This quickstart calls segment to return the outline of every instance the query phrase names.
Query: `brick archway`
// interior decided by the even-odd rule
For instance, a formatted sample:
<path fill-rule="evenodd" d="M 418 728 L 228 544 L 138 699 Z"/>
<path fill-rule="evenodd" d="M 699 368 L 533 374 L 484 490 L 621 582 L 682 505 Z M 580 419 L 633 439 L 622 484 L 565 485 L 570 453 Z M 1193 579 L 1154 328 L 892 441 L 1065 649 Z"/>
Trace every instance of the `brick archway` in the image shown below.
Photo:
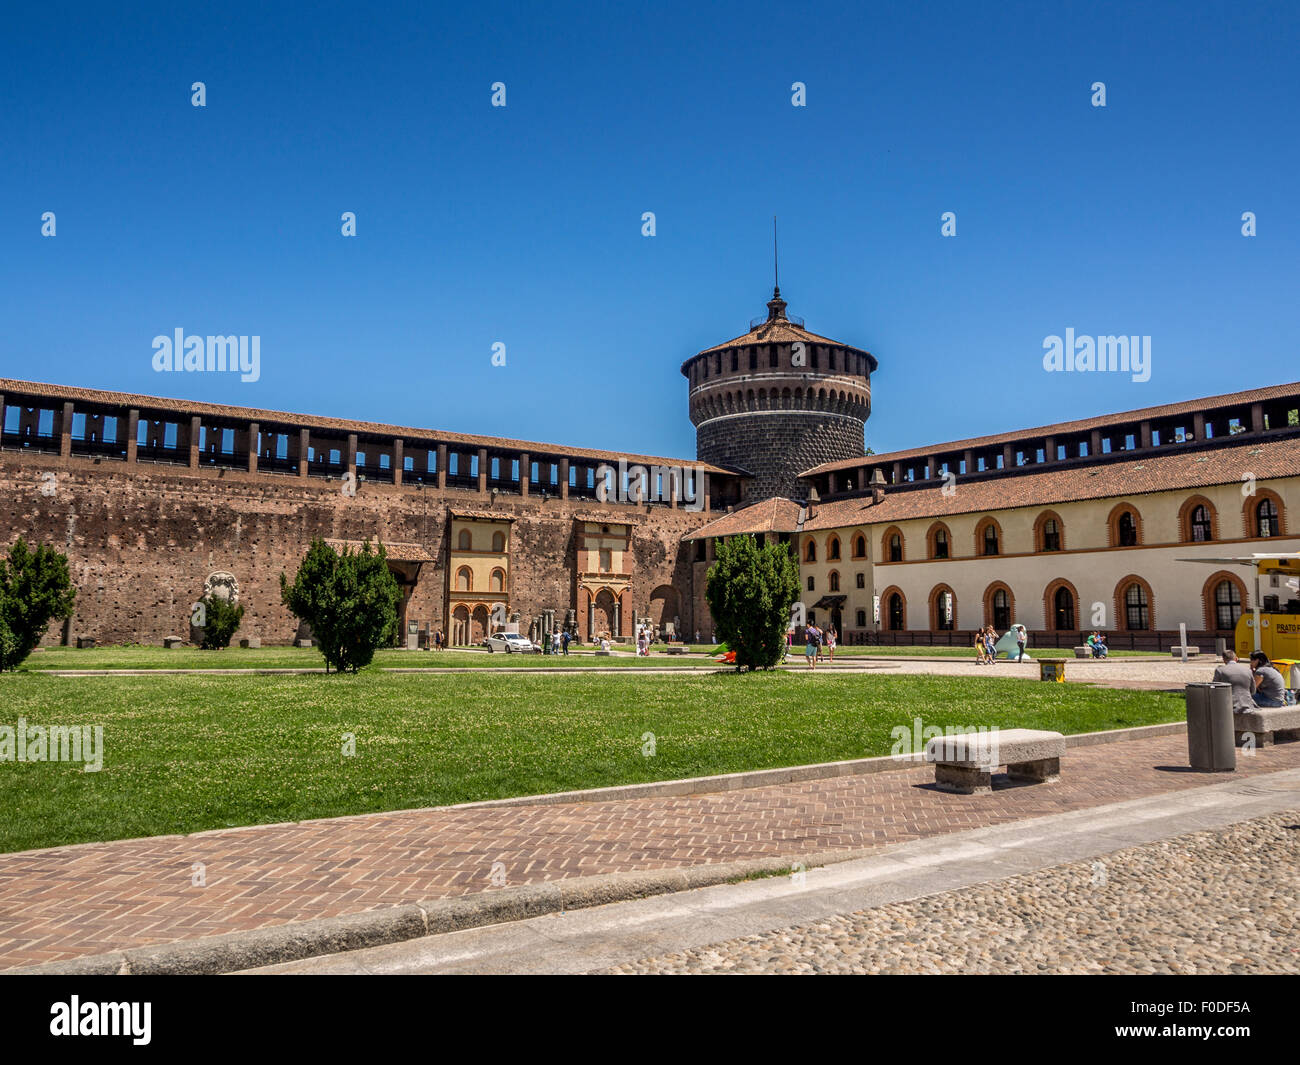
<path fill-rule="evenodd" d="M 943 521 L 935 521 L 929 528 L 926 534 L 926 558 L 933 560 L 943 558 L 951 558 L 953 554 L 953 540 L 950 528 Z M 935 548 L 939 533 L 942 533 L 946 549 L 946 554 L 940 556 Z"/>
<path fill-rule="evenodd" d="M 1220 537 L 1217 509 L 1207 497 L 1198 494 L 1190 497 L 1182 504 L 1178 517 L 1179 538 L 1182 543 L 1191 543 L 1217 541 Z M 1210 541 L 1198 541 L 1194 539 L 1192 524 L 1194 512 L 1199 505 L 1205 508 L 1210 524 Z"/>
<path fill-rule="evenodd" d="M 1115 625 L 1116 631 L 1153 631 L 1157 628 L 1156 621 L 1156 605 L 1150 583 L 1134 573 L 1124 577 L 1117 583 L 1113 594 Z M 1139 585 L 1145 593 L 1148 617 L 1146 627 L 1133 629 L 1129 627 L 1125 600 L 1127 588 L 1134 584 Z"/>
<path fill-rule="evenodd" d="M 942 622 L 944 613 L 941 598 L 945 592 L 952 596 L 952 607 L 953 619 L 951 625 L 952 630 L 956 630 L 958 626 L 958 602 L 955 593 L 947 584 L 941 583 L 933 588 L 929 596 L 930 620 L 930 630 L 935 631 L 943 630 Z"/>
<path fill-rule="evenodd" d="M 1270 500 L 1276 509 L 1278 530 L 1276 536 L 1284 536 L 1287 532 L 1285 507 L 1281 496 L 1272 489 L 1257 487 L 1255 493 L 1244 500 L 1242 511 L 1244 532 L 1247 538 L 1259 538 L 1256 518 L 1258 506 L 1266 499 Z"/>
<path fill-rule="evenodd" d="M 1054 521 L 1056 525 L 1058 544 L 1052 551 L 1064 551 L 1066 547 L 1065 529 L 1064 524 L 1058 513 L 1053 510 L 1044 510 L 1036 519 L 1033 530 L 1033 540 L 1035 552 L 1046 552 L 1044 529 L 1048 521 Z"/>
<path fill-rule="evenodd" d="M 1078 631 L 1082 628 L 1079 623 L 1081 607 L 1080 599 L 1076 588 L 1070 581 L 1063 578 L 1056 578 L 1045 587 L 1043 599 L 1043 609 L 1044 629 L 1048 631 Z M 1073 624 L 1066 628 L 1058 628 L 1056 616 L 1056 596 L 1060 589 L 1066 590 L 1071 596 L 1073 603 Z"/>
<path fill-rule="evenodd" d="M 983 598 L 983 622 L 985 626 L 992 625 L 1001 633 L 1017 620 L 1015 610 L 1015 596 L 1009 585 L 1002 581 L 995 581 L 986 588 Z M 994 597 L 1000 591 L 1005 593 L 1007 602 L 1007 624 L 999 627 L 994 620 Z"/>
<path fill-rule="evenodd" d="M 891 585 L 882 592 L 880 600 L 881 606 L 881 626 L 886 631 L 907 631 L 907 599 L 901 588 L 896 585 Z M 898 596 L 901 608 L 901 624 L 897 630 L 890 627 L 890 600 L 894 595 Z"/>
<path fill-rule="evenodd" d="M 882 537 L 879 561 L 887 563 L 893 561 L 890 554 L 890 541 L 896 534 L 899 538 L 900 552 L 899 561 L 906 561 L 906 540 L 899 526 L 891 526 L 885 530 Z"/>
<path fill-rule="evenodd" d="M 1226 580 L 1235 586 L 1239 595 L 1242 614 L 1247 613 L 1249 606 L 1248 590 L 1245 582 L 1238 574 L 1225 570 L 1220 570 L 1211 575 L 1203 586 L 1201 595 L 1204 615 L 1204 627 L 1207 632 L 1234 631 L 1230 629 L 1220 629 L 1217 623 L 1217 604 L 1215 594 L 1218 586 Z"/>
<path fill-rule="evenodd" d="M 991 555 L 987 555 L 984 549 L 986 530 L 991 527 L 995 532 L 997 550 L 994 555 L 1000 555 L 1004 553 L 1006 547 L 1000 523 L 992 515 L 986 515 L 977 522 L 974 533 L 974 557 L 995 557 Z"/>
<path fill-rule="evenodd" d="M 1140 546 L 1144 543 L 1142 518 L 1140 511 L 1132 504 L 1125 501 L 1116 505 L 1111 511 L 1108 517 L 1107 522 L 1109 533 L 1110 547 L 1121 547 L 1119 525 L 1120 519 L 1124 513 L 1131 513 L 1133 517 L 1136 539 L 1136 546 Z"/>

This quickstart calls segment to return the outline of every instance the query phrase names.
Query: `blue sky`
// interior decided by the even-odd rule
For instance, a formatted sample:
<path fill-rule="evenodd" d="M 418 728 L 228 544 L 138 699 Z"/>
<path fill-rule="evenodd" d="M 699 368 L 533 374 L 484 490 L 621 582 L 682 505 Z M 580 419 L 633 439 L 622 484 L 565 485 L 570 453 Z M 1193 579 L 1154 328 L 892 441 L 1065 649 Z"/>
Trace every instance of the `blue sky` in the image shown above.
<path fill-rule="evenodd" d="M 813 331 L 871 350 L 879 360 L 866 443 L 881 451 L 1299 379 L 1294 330 L 1300 263 L 1299 10 L 1296 5 L 1191 4 L 616 5 L 30 5 L 7 12 L 0 59 L 0 376 L 682 457 L 695 454 L 681 360 L 744 331 L 771 294 L 771 215 L 780 216 L 782 294 Z M 151 338 L 174 331 L 261 336 L 261 380 L 154 372 Z M 1044 372 L 1043 338 L 1066 332 L 1152 336 L 1151 379 Z M 342 212 L 357 213 L 357 237 L 340 235 Z M 206 83 L 207 107 L 190 106 L 192 82 Z M 942 212 L 956 212 L 957 236 L 940 236 Z M 1258 236 L 1241 236 L 1242 212 L 1257 214 Z M 506 108 L 491 107 L 491 83 L 506 83 Z M 1106 82 L 1107 107 L 1091 106 L 1092 82 Z M 44 211 L 56 212 L 57 236 L 40 236 Z M 642 212 L 656 213 L 657 235 L 641 236 Z M 807 107 L 791 106 L 793 82 L 805 82 Z M 490 365 L 496 342 L 506 344 L 506 367 Z"/>

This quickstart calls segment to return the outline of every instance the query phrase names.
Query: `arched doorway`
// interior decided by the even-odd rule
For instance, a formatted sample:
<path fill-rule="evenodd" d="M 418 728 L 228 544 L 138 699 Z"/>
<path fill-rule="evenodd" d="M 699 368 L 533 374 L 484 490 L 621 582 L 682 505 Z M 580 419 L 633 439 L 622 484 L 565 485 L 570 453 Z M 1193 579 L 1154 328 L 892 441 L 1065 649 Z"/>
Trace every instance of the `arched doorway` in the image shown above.
<path fill-rule="evenodd" d="M 450 635 L 450 644 L 462 646 L 469 643 L 469 632 L 470 616 L 467 606 L 460 605 L 455 609 L 452 616 L 452 631 Z"/>
<path fill-rule="evenodd" d="M 650 616 L 651 622 L 656 631 L 662 633 L 666 624 L 673 623 L 680 613 L 678 592 L 672 585 L 661 585 L 654 589 L 651 595 L 650 606 Z"/>
<path fill-rule="evenodd" d="M 471 624 L 470 643 L 477 646 L 488 634 L 489 615 L 486 607 L 480 604 L 476 606 L 473 612 Z"/>
<path fill-rule="evenodd" d="M 1053 617 L 1053 628 L 1057 631 L 1071 631 L 1076 629 L 1076 605 L 1073 595 L 1068 587 L 1061 585 L 1054 592 L 1052 601 Z"/>
<path fill-rule="evenodd" d="M 593 617 L 592 638 L 597 639 L 603 634 L 616 635 L 616 606 L 614 597 L 608 589 L 602 589 L 597 595 L 593 605 Z"/>

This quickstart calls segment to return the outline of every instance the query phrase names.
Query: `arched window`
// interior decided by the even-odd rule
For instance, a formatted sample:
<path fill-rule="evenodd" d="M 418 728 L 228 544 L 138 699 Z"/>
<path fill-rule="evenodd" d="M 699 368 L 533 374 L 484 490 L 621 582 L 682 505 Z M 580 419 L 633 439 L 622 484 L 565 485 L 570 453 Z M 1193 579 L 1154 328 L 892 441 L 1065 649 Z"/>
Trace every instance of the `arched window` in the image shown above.
<path fill-rule="evenodd" d="M 856 627 L 861 628 L 866 628 L 866 615 L 865 610 L 856 610 Z"/>
<path fill-rule="evenodd" d="M 859 589 L 865 589 L 865 575 L 862 573 L 856 573 L 856 587 Z"/>
<path fill-rule="evenodd" d="M 466 529 L 462 529 L 459 534 L 458 541 L 458 550 L 465 551 L 471 550 L 472 541 L 470 531 Z"/>
<path fill-rule="evenodd" d="M 805 557 L 805 562 L 815 562 L 817 558 L 816 544 L 814 540 L 810 538 L 807 543 Z"/>
<path fill-rule="evenodd" d="M 947 585 L 939 585 L 932 591 L 930 599 L 932 629 L 945 631 L 954 629 L 957 612 L 957 606 L 954 593 Z"/>
<path fill-rule="evenodd" d="M 937 523 L 931 527 L 928 538 L 931 559 L 946 559 L 950 557 L 950 546 L 949 535 L 947 527 L 941 523 Z"/>
<path fill-rule="evenodd" d="M 457 572 L 457 591 L 468 591 L 472 590 L 472 577 L 470 567 L 461 567 Z"/>
<path fill-rule="evenodd" d="M 815 579 L 812 575 L 807 578 L 807 591 L 815 591 Z"/>
<path fill-rule="evenodd" d="M 999 588 L 994 592 L 991 605 L 992 609 L 992 624 L 999 632 L 1003 632 L 1010 628 L 1011 622 L 1009 600 L 1005 589 Z"/>
<path fill-rule="evenodd" d="M 829 575 L 829 590 L 832 592 L 838 592 L 840 589 L 840 581 L 838 571 L 832 571 Z"/>
<path fill-rule="evenodd" d="M 1191 512 L 1189 529 L 1191 542 L 1207 542 L 1212 540 L 1212 530 L 1211 521 L 1208 509 L 1203 505 L 1198 504 Z"/>
<path fill-rule="evenodd" d="M 1068 587 L 1062 586 L 1057 588 L 1053 598 L 1053 615 L 1054 627 L 1056 631 L 1070 631 L 1076 628 L 1075 602 L 1073 595 Z"/>
<path fill-rule="evenodd" d="M 1041 549 L 1045 552 L 1060 551 L 1060 532 L 1057 519 L 1048 519 L 1043 523 L 1042 532 L 1042 545 Z"/>
<path fill-rule="evenodd" d="M 1126 547 L 1139 546 L 1141 539 L 1141 530 L 1140 519 L 1136 510 L 1130 504 L 1119 504 L 1111 512 L 1109 523 L 1111 535 L 1111 546 Z"/>
<path fill-rule="evenodd" d="M 1259 537 L 1271 537 L 1279 534 L 1278 510 L 1273 500 L 1266 497 L 1256 506 L 1255 511 L 1256 522 L 1255 535 Z"/>
<path fill-rule="evenodd" d="M 496 531 L 493 535 L 492 542 L 492 551 L 495 553 L 503 553 L 505 550 L 505 538 L 504 533 L 500 531 Z"/>
<path fill-rule="evenodd" d="M 1216 628 L 1220 630 L 1234 630 L 1242 612 L 1242 600 L 1238 586 L 1233 581 L 1224 579 L 1217 584 L 1214 591 L 1215 617 Z"/>
<path fill-rule="evenodd" d="M 861 559 L 866 557 L 866 539 L 860 532 L 853 538 L 852 545 L 852 557 L 855 559 Z"/>
<path fill-rule="evenodd" d="M 828 542 L 828 560 L 840 560 L 840 543 L 838 537 L 832 536 Z"/>
<path fill-rule="evenodd" d="M 905 622 L 904 603 L 901 594 L 896 592 L 889 596 L 887 613 L 888 617 L 888 626 L 891 631 L 903 631 Z"/>
<path fill-rule="evenodd" d="M 1135 581 L 1127 585 L 1123 593 L 1125 624 L 1126 629 L 1132 631 L 1140 631 L 1150 629 L 1149 602 L 1145 588 Z"/>
<path fill-rule="evenodd" d="M 892 527 L 885 531 L 882 542 L 881 558 L 890 562 L 900 562 L 904 560 L 904 541 L 901 531 L 896 527 Z"/>
<path fill-rule="evenodd" d="M 986 556 L 997 556 L 1000 552 L 1000 530 L 996 521 L 991 518 L 986 518 L 977 525 L 976 538 L 976 548 L 979 555 Z"/>
<path fill-rule="evenodd" d="M 490 589 L 494 592 L 500 592 L 504 591 L 504 585 L 505 575 L 503 570 L 496 568 L 492 570 L 490 581 Z"/>

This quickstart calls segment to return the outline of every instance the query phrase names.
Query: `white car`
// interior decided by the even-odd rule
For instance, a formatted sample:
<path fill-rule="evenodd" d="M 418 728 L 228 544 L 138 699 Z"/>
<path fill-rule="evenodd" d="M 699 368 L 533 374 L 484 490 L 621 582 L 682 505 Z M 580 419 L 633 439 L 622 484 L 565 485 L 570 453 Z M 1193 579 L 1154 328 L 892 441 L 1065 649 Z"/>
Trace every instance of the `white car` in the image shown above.
<path fill-rule="evenodd" d="M 488 637 L 485 641 L 488 652 L 503 651 L 507 653 L 541 653 L 541 648 L 535 645 L 523 635 L 515 633 L 499 633 Z"/>

